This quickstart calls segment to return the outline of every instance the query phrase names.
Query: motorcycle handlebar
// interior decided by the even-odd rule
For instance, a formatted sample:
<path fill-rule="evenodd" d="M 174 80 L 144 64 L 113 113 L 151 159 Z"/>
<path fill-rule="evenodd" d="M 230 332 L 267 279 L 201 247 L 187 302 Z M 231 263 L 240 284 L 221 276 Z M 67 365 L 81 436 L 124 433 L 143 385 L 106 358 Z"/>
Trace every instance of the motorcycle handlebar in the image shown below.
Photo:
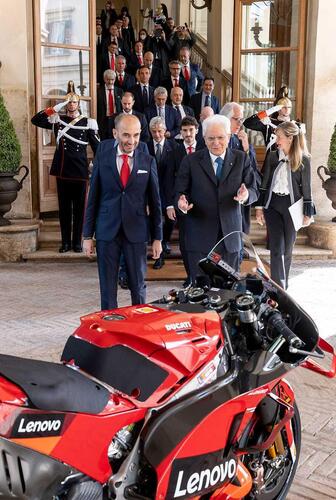
<path fill-rule="evenodd" d="M 300 338 L 296 336 L 294 332 L 290 329 L 282 318 L 281 313 L 277 312 L 273 312 L 268 319 L 268 324 L 280 335 L 286 340 L 291 347 L 300 348 L 303 344 Z"/>

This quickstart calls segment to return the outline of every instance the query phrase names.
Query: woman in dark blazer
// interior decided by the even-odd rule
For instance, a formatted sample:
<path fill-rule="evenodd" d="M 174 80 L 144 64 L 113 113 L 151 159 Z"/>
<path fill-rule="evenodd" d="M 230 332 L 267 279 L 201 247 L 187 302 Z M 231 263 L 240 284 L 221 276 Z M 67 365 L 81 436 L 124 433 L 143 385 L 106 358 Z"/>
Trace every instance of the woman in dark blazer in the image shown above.
<path fill-rule="evenodd" d="M 312 199 L 310 155 L 308 155 L 304 134 L 294 121 L 281 123 L 276 130 L 276 139 L 278 151 L 270 151 L 266 158 L 263 171 L 263 179 L 260 191 L 260 197 L 256 209 L 256 218 L 258 223 L 262 225 L 266 222 L 268 232 L 271 264 L 271 278 L 283 288 L 287 290 L 289 273 L 292 257 L 292 253 L 297 234 L 288 208 L 303 197 L 303 226 L 307 226 L 312 222 L 315 209 Z"/>

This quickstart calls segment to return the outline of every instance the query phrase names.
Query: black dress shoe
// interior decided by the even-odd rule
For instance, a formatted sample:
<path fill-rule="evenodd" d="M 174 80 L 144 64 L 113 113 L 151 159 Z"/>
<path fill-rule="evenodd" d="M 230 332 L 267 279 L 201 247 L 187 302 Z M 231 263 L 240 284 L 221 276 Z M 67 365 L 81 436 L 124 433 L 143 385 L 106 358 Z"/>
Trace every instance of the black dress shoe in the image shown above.
<path fill-rule="evenodd" d="M 68 244 L 62 244 L 60 248 L 59 249 L 59 253 L 65 253 L 71 250 L 71 246 Z"/>
<path fill-rule="evenodd" d="M 169 255 L 171 252 L 171 248 L 169 244 L 167 243 L 163 243 L 163 253 L 167 255 Z"/>
<path fill-rule="evenodd" d="M 82 246 L 80 244 L 76 244 L 75 246 L 74 244 L 72 248 L 75 253 L 81 253 L 82 251 Z"/>
<path fill-rule="evenodd" d="M 164 260 L 162 256 L 155 260 L 155 261 L 153 265 L 153 269 L 157 270 L 162 268 L 164 264 Z"/>
<path fill-rule="evenodd" d="M 182 287 L 183 288 L 187 288 L 191 285 L 191 281 L 188 279 L 187 279 L 183 282 Z"/>
<path fill-rule="evenodd" d="M 119 285 L 122 289 L 129 289 L 127 277 L 119 277 L 118 281 Z"/>

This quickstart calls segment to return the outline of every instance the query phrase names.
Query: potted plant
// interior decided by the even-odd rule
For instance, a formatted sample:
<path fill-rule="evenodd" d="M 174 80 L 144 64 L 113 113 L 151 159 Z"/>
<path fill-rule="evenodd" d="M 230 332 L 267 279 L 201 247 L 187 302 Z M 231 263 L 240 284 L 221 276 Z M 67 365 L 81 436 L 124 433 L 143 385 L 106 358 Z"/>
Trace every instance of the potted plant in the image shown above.
<path fill-rule="evenodd" d="M 19 167 L 21 159 L 21 148 L 8 112 L 5 105 L 3 97 L 0 92 L 0 226 L 11 224 L 11 222 L 3 217 L 11 208 L 11 204 L 17 197 L 18 191 L 22 188 L 22 184 L 29 172 L 28 168 L 24 166 Z M 26 171 L 20 182 L 13 178 L 19 173 L 22 168 Z"/>
<path fill-rule="evenodd" d="M 327 163 L 327 167 L 323 166 L 319 166 L 317 170 L 318 175 L 322 182 L 322 187 L 325 189 L 327 197 L 332 201 L 332 207 L 336 210 L 336 125 L 335 125 L 333 133 L 331 137 L 329 150 L 329 154 Z M 326 181 L 319 172 L 324 171 L 325 175 L 330 176 Z M 331 220 L 336 223 L 336 216 Z"/>

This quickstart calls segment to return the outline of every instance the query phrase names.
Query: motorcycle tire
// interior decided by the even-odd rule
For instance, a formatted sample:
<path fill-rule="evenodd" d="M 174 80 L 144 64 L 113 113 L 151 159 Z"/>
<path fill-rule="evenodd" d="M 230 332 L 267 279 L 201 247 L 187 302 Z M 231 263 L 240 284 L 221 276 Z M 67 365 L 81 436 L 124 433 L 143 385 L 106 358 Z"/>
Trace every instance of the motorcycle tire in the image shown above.
<path fill-rule="evenodd" d="M 299 411 L 295 402 L 294 405 L 294 415 L 291 421 L 296 451 L 296 458 L 294 463 L 292 461 L 286 465 L 283 474 L 278 479 L 276 484 L 259 493 L 251 493 L 245 497 L 248 500 L 285 500 L 286 497 L 294 479 L 298 463 L 301 445 L 301 421 Z M 284 442 L 285 448 L 289 456 L 291 455 L 288 443 Z M 247 455 L 246 459 L 252 458 Z"/>

